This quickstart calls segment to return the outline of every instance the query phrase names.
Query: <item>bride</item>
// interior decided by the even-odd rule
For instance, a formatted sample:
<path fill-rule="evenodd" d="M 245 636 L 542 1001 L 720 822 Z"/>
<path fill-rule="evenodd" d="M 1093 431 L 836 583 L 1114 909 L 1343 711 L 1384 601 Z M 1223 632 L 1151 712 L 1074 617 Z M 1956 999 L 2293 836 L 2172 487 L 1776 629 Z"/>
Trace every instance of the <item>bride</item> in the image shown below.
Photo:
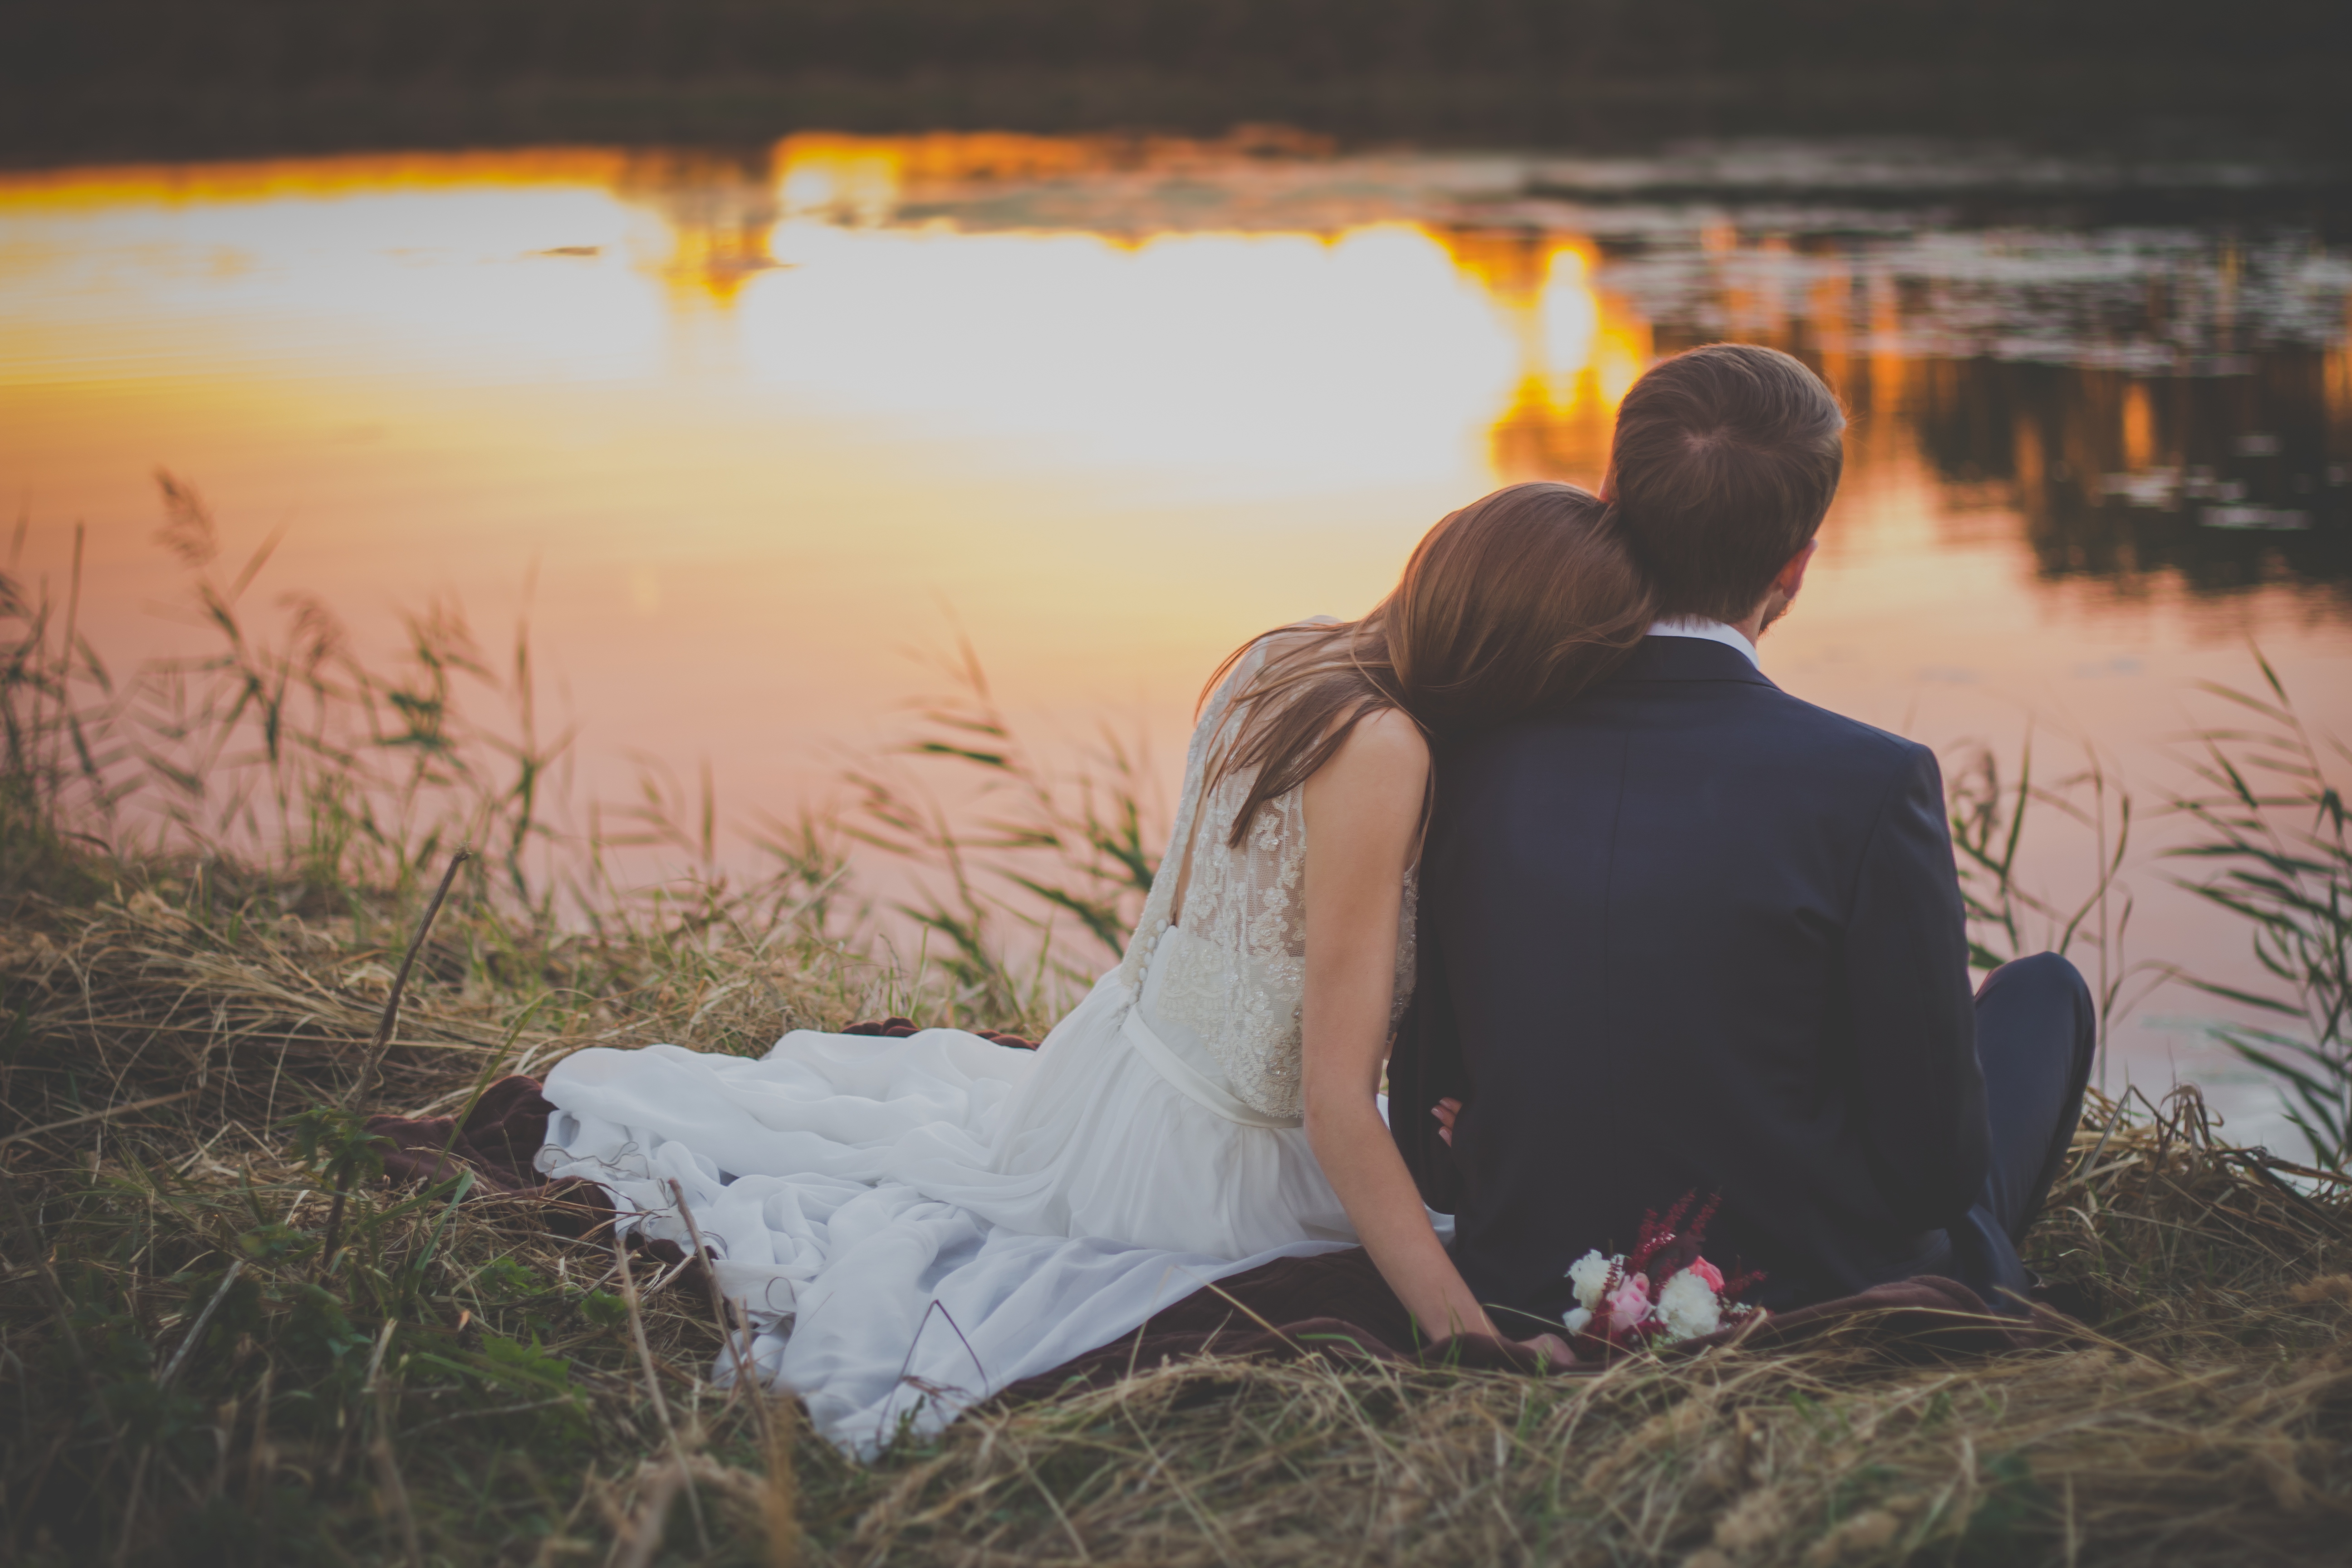
<path fill-rule="evenodd" d="M 1606 508 L 1581 489 L 1536 482 L 1508 487 L 1446 517 L 1418 544 L 1394 592 L 1361 620 L 1301 622 L 1255 638 L 1213 675 L 1191 744 L 1170 847 L 1123 959 L 1031 1054 L 944 1027 L 894 1040 L 793 1031 L 758 1060 L 662 1047 L 579 1051 L 551 1070 L 543 1091 L 554 1106 L 540 1169 L 601 1184 L 630 1226 L 689 1246 L 688 1216 L 715 1259 L 720 1290 L 747 1310 L 759 1375 L 803 1396 L 818 1430 L 861 1454 L 1119 1336 L 1205 1282 L 1286 1257 L 1360 1244 L 1431 1339 L 1496 1331 L 1459 1275 L 1386 1129 L 1381 1088 L 1389 1043 L 1413 982 L 1414 878 L 1434 745 L 1571 696 L 1611 669 L 1647 629 L 1650 603 Z"/>

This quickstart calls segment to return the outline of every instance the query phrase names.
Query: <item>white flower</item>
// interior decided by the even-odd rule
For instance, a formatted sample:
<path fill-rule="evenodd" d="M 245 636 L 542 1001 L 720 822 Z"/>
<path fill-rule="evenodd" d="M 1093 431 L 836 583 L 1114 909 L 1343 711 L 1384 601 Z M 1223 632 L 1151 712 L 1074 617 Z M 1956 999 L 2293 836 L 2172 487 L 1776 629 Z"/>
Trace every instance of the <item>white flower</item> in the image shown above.
<path fill-rule="evenodd" d="M 1715 1332 L 1721 1326 L 1721 1304 L 1705 1279 L 1686 1268 L 1669 1279 L 1659 1295 L 1655 1312 L 1674 1341 L 1681 1341 Z"/>
<path fill-rule="evenodd" d="M 1567 1276 L 1575 1288 L 1580 1307 L 1588 1313 L 1597 1308 L 1607 1288 L 1610 1275 L 1616 1262 L 1593 1249 L 1571 1266 Z"/>
<path fill-rule="evenodd" d="M 1570 1310 L 1563 1317 L 1564 1325 L 1571 1335 L 1581 1332 L 1591 1321 L 1593 1314 L 1591 1310 L 1580 1307 Z"/>

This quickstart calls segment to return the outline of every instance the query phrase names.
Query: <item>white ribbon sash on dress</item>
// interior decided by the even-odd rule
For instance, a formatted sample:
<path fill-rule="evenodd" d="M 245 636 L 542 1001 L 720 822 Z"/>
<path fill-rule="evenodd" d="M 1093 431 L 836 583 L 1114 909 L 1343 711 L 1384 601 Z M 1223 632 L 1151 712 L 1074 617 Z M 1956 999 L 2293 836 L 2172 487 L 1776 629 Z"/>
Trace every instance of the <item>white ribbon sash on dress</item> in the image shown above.
<path fill-rule="evenodd" d="M 1293 1130 L 1302 1126 L 1302 1119 L 1270 1116 L 1246 1104 L 1224 1087 L 1202 1074 L 1160 1038 L 1141 1016 L 1141 1007 L 1129 1005 L 1120 1026 L 1122 1037 L 1176 1089 L 1219 1116 L 1241 1125 L 1276 1130 Z"/>

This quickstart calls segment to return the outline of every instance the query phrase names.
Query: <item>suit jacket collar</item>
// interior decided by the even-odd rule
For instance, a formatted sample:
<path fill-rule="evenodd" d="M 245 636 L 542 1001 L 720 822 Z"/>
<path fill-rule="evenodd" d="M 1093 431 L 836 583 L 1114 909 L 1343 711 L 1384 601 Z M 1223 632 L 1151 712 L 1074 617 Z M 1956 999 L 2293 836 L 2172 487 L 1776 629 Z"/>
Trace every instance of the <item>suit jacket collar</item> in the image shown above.
<path fill-rule="evenodd" d="M 1778 689 L 1741 652 L 1717 641 L 1681 637 L 1646 636 L 1612 678 L 1613 681 L 1735 681 Z"/>

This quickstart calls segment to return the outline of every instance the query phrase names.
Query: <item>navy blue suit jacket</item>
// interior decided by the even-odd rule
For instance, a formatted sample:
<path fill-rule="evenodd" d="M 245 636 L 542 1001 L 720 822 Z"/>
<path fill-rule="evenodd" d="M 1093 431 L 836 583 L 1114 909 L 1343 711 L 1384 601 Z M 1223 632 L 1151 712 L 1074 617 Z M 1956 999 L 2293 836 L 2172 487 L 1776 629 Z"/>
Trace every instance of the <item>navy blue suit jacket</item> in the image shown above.
<path fill-rule="evenodd" d="M 1563 1274 L 1586 1249 L 1627 1250 L 1643 1214 L 1695 1190 L 1724 1198 L 1707 1254 L 1769 1271 L 1763 1302 L 1787 1306 L 1951 1266 L 1944 1227 L 1958 1223 L 1985 1181 L 1988 1134 L 1960 902 L 1937 765 L 1927 749 L 1787 696 L 1734 648 L 1707 640 L 1651 637 L 1615 677 L 1570 702 L 1440 752 L 1433 822 L 1422 871 L 1419 983 L 1390 1065 L 1394 1132 L 1429 1204 L 1456 1215 L 1455 1260 L 1482 1301 L 1553 1318 L 1573 1302 Z M 1466 1102 L 1450 1150 L 1426 1108 L 1449 1094 Z"/>

